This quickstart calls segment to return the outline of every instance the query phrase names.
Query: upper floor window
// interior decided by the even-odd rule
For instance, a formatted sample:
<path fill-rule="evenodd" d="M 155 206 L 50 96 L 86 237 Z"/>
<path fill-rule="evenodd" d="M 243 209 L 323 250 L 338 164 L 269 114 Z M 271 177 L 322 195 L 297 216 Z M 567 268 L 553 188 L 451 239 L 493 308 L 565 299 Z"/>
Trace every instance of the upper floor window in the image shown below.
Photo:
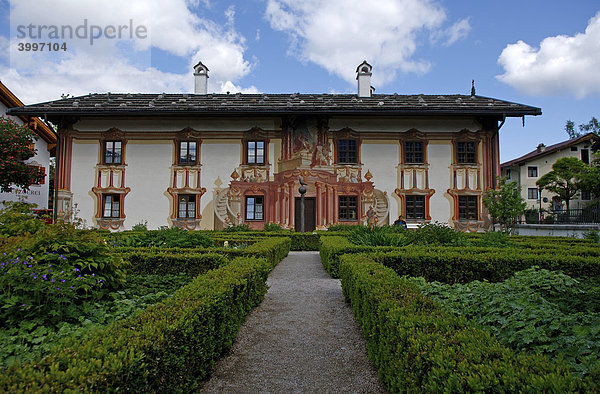
<path fill-rule="evenodd" d="M 589 151 L 588 149 L 581 149 L 581 161 L 588 165 L 590 164 L 590 160 Z"/>
<path fill-rule="evenodd" d="M 506 175 L 507 179 L 509 179 L 510 180 L 512 176 L 512 172 L 511 169 L 507 169 L 506 171 Z"/>
<path fill-rule="evenodd" d="M 591 195 L 590 191 L 581 190 L 581 200 L 591 200 Z"/>
<path fill-rule="evenodd" d="M 196 195 L 178 195 L 178 218 L 196 218 Z"/>
<path fill-rule="evenodd" d="M 457 141 L 457 164 L 477 164 L 476 144 L 474 141 Z"/>
<path fill-rule="evenodd" d="M 247 141 L 247 164 L 252 164 L 261 165 L 265 164 L 265 141 Z"/>
<path fill-rule="evenodd" d="M 425 196 L 419 195 L 406 195 L 406 219 L 424 219 L 425 215 Z"/>
<path fill-rule="evenodd" d="M 104 141 L 104 164 L 122 164 L 122 141 Z"/>
<path fill-rule="evenodd" d="M 478 218 L 477 196 L 459 196 L 459 202 L 458 206 L 459 220 L 477 220 Z"/>
<path fill-rule="evenodd" d="M 103 218 L 120 218 L 120 195 L 116 194 L 107 194 L 103 196 Z"/>
<path fill-rule="evenodd" d="M 246 196 L 246 220 L 264 220 L 264 196 Z"/>
<path fill-rule="evenodd" d="M 358 220 L 357 200 L 357 196 L 339 196 L 339 220 Z"/>
<path fill-rule="evenodd" d="M 338 163 L 358 163 L 358 145 L 357 140 L 353 139 L 346 140 L 337 140 L 337 155 Z"/>
<path fill-rule="evenodd" d="M 406 141 L 404 144 L 404 163 L 424 163 L 424 145 L 422 141 Z"/>
<path fill-rule="evenodd" d="M 197 162 L 197 141 L 179 141 L 179 148 L 178 165 L 195 165 Z"/>
<path fill-rule="evenodd" d="M 538 167 L 536 166 L 528 166 L 527 170 L 528 172 L 528 177 L 532 178 L 537 177 L 538 177 Z"/>

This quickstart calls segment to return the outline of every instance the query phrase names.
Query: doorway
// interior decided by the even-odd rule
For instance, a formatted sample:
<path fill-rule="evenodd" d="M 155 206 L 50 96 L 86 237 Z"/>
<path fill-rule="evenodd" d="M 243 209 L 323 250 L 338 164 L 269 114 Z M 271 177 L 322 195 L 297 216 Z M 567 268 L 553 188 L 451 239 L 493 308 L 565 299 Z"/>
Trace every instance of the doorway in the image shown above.
<path fill-rule="evenodd" d="M 304 208 L 305 224 L 304 228 L 305 232 L 311 232 L 315 230 L 316 226 L 316 200 L 314 197 L 310 198 L 305 197 L 304 202 Z M 295 197 L 295 230 L 299 232 L 300 230 L 300 197 Z"/>

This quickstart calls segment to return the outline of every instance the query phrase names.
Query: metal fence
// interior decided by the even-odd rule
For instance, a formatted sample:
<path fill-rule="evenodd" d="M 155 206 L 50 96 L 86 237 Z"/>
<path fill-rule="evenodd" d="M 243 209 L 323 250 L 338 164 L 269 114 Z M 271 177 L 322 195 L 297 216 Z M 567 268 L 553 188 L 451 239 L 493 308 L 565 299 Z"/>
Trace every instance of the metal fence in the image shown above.
<path fill-rule="evenodd" d="M 517 220 L 517 223 L 522 224 L 595 224 L 600 223 L 600 206 L 594 206 L 590 207 L 555 211 L 537 210 L 533 209 L 527 210 L 523 216 Z"/>

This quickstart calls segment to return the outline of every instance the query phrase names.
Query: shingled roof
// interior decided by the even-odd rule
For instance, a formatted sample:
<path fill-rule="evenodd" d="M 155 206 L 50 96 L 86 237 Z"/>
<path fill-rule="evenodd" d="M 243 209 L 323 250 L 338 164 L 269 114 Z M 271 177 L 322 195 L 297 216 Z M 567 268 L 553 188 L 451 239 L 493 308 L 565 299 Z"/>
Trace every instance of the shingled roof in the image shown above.
<path fill-rule="evenodd" d="M 371 97 L 358 97 L 353 94 L 210 94 L 203 95 L 191 94 L 126 94 L 104 93 L 74 97 L 11 109 L 9 114 L 46 116 L 59 115 L 155 115 L 175 114 L 240 115 L 295 114 L 305 113 L 316 114 L 345 114 L 364 115 L 369 114 L 388 115 L 464 115 L 483 116 L 488 115 L 513 117 L 542 114 L 540 108 L 480 96 L 458 95 L 390 95 L 378 94 Z"/>
<path fill-rule="evenodd" d="M 568 140 L 552 145 L 546 147 L 542 150 L 537 149 L 524 155 L 520 157 L 506 162 L 501 164 L 501 168 L 509 167 L 517 165 L 521 165 L 532 160 L 555 152 L 569 147 L 589 140 L 591 144 L 600 139 L 596 134 L 592 133 L 588 133 L 580 137 Z"/>

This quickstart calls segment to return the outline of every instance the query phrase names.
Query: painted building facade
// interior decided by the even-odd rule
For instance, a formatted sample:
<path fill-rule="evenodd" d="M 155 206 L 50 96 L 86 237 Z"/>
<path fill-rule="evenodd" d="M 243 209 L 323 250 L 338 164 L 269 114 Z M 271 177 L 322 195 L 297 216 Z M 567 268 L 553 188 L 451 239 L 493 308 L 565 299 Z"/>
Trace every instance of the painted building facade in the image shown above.
<path fill-rule="evenodd" d="M 59 211 L 65 215 L 74 208 L 88 226 L 121 230 L 146 221 L 150 229 L 166 225 L 192 229 L 219 229 L 244 222 L 253 228 L 261 228 L 267 223 L 276 223 L 286 228 L 297 228 L 299 219 L 299 180 L 306 182 L 305 209 L 306 230 L 324 229 L 331 225 L 375 222 L 379 225 L 391 224 L 400 214 L 412 225 L 434 221 L 444 222 L 467 232 L 487 229 L 491 224 L 480 200 L 484 192 L 495 185 L 496 176 L 500 174 L 498 136 L 499 130 L 506 116 L 540 115 L 541 109 L 475 95 L 379 95 L 370 86 L 371 66 L 364 61 L 357 69 L 358 94 L 208 94 L 207 89 L 208 69 L 200 62 L 195 68 L 195 94 L 94 94 L 33 105 L 14 112 L 23 114 L 44 113 L 59 126 L 58 169 Z"/>
<path fill-rule="evenodd" d="M 565 208 L 564 203 L 557 198 L 554 194 L 546 190 L 540 191 L 536 183 L 541 177 L 552 170 L 552 166 L 558 159 L 566 157 L 573 157 L 581 160 L 588 165 L 593 161 L 593 145 L 599 142 L 600 138 L 592 132 L 579 137 L 548 146 L 541 144 L 533 151 L 520 157 L 501 164 L 501 173 L 503 177 L 507 177 L 510 181 L 516 181 L 521 187 L 521 194 L 527 203 L 527 209 L 537 209 L 541 208 L 554 211 L 559 211 Z M 570 208 L 582 208 L 591 201 L 592 197 L 589 193 L 581 192 L 570 202 Z"/>
<path fill-rule="evenodd" d="M 42 183 L 31 185 L 28 190 L 22 190 L 18 188 L 13 188 L 13 191 L 9 192 L 0 193 L 0 203 L 6 201 L 18 201 L 36 204 L 38 209 L 48 209 L 49 199 L 49 180 L 50 160 L 57 141 L 56 135 L 52 129 L 38 118 L 30 116 L 15 116 L 7 115 L 7 111 L 12 108 L 21 107 L 24 105 L 5 85 L 0 82 L 0 115 L 11 119 L 21 125 L 27 124 L 37 137 L 34 143 L 36 152 L 35 156 L 26 161 L 27 164 L 43 168 L 45 177 Z"/>

